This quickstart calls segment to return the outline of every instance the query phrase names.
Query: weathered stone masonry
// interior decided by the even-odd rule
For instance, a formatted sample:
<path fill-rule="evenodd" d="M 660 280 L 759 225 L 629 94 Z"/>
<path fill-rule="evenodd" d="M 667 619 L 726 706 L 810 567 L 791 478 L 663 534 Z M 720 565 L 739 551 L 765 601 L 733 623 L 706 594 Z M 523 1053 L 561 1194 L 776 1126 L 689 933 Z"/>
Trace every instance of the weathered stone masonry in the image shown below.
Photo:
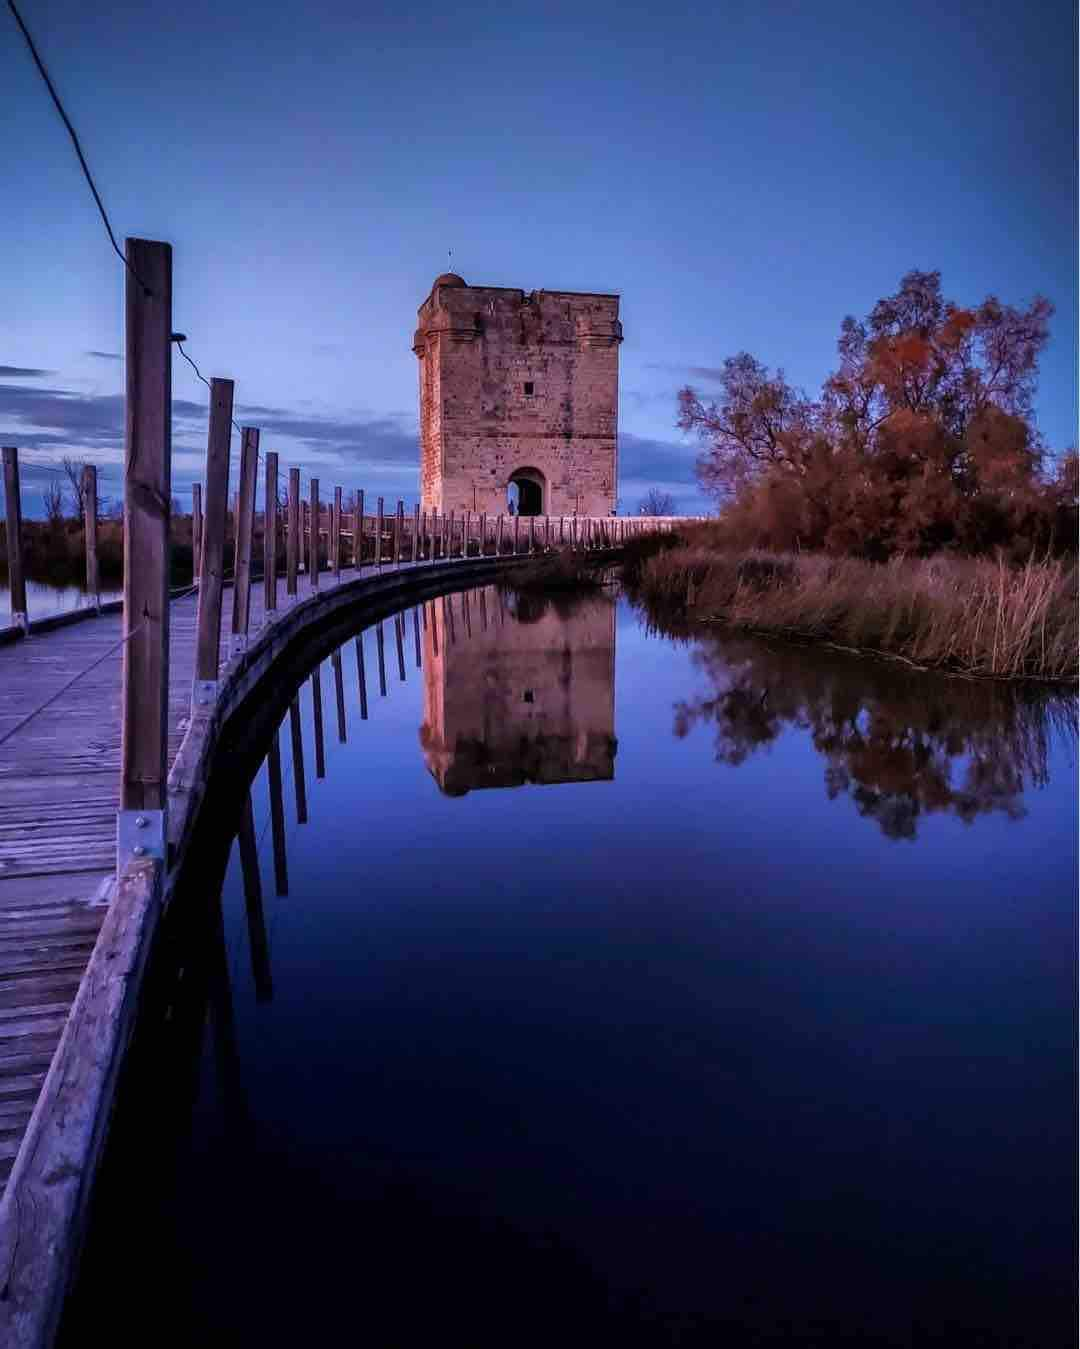
<path fill-rule="evenodd" d="M 422 507 L 444 511 L 505 512 L 510 481 L 518 482 L 522 513 L 603 515 L 614 512 L 617 498 L 618 347 L 622 339 L 618 296 L 471 286 L 450 272 L 437 278 L 420 310 L 413 348 L 419 359 Z"/>

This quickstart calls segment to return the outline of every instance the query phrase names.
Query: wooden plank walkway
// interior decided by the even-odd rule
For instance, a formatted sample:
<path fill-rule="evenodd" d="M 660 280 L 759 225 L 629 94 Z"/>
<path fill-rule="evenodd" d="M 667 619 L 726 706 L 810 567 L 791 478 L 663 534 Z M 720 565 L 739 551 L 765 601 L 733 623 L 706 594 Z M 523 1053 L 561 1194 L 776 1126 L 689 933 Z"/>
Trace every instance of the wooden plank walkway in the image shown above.
<path fill-rule="evenodd" d="M 101 661 L 0 747 L 0 1195 L 6 1182 L 105 914 L 104 889 L 115 868 L 115 837 L 120 781 L 120 694 L 122 615 L 102 615 L 0 647 L 0 738 L 61 690 L 79 672 Z M 188 725 L 195 654 L 196 596 L 173 601 L 170 616 L 169 710 L 169 763 L 171 767 Z M 252 630 L 263 618 L 263 587 L 259 583 L 251 588 Z M 227 652 L 233 590 L 225 591 L 221 647 Z M 298 577 L 301 599 L 311 594 L 307 576 Z M 322 574 L 320 590 L 333 588 L 331 575 Z M 343 581 L 357 577 L 351 568 L 341 573 Z M 279 605 L 286 605 L 282 584 Z"/>

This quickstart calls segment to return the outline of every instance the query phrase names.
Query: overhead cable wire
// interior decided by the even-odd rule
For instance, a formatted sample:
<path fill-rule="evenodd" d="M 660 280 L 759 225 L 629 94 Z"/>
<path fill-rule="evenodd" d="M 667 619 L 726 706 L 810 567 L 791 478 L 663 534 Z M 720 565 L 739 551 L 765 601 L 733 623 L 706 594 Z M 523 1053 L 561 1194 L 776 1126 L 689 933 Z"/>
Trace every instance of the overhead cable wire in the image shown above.
<path fill-rule="evenodd" d="M 136 271 L 118 244 L 103 202 L 90 171 L 76 131 L 66 112 L 29 31 L 13 0 L 8 0 L 8 6 L 28 46 L 30 53 L 72 142 L 84 176 L 91 191 L 105 227 L 111 246 L 147 296 L 153 296 L 152 292 Z"/>

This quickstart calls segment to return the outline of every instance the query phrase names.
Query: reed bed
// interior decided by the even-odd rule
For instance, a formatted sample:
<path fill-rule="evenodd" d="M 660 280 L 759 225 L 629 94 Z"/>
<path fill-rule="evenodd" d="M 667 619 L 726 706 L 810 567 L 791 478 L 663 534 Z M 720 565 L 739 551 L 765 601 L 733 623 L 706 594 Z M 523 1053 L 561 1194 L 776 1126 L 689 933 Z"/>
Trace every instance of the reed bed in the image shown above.
<path fill-rule="evenodd" d="M 631 588 L 656 621 L 721 622 L 746 629 L 818 639 L 853 649 L 894 657 L 920 667 L 998 678 L 1077 679 L 1080 626 L 1078 622 L 1078 576 L 1076 562 L 1032 561 L 1018 567 L 999 561 L 938 556 L 920 560 L 897 559 L 885 564 L 813 554 L 728 553 L 691 543 L 641 559 Z"/>

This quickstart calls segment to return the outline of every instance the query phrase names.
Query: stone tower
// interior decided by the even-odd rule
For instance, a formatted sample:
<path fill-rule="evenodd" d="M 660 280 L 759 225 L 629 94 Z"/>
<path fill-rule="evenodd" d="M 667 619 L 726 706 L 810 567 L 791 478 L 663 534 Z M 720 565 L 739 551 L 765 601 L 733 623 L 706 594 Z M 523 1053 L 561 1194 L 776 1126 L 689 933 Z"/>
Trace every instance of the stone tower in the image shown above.
<path fill-rule="evenodd" d="M 424 509 L 506 513 L 510 485 L 515 484 L 521 514 L 606 515 L 615 512 L 617 497 L 618 346 L 622 339 L 618 295 L 510 289 L 467 285 L 461 277 L 448 272 L 438 277 L 420 309 L 413 348 L 419 359 L 421 461 L 421 501 Z"/>

